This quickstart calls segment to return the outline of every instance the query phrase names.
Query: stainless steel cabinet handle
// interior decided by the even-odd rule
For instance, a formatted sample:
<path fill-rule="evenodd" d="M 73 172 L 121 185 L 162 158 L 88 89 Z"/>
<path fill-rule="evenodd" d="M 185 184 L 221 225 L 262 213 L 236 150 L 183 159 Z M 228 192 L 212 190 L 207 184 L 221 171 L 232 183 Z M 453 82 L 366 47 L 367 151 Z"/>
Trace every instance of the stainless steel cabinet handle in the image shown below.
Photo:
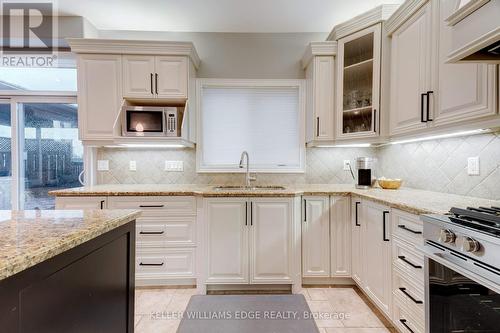
<path fill-rule="evenodd" d="M 405 256 L 398 256 L 399 259 L 411 266 L 417 269 L 422 269 L 422 266 L 418 265 L 415 264 L 407 260 Z"/>
<path fill-rule="evenodd" d="M 422 232 L 420 231 L 416 231 L 406 227 L 405 225 L 398 225 L 398 228 L 400 228 L 409 232 L 410 232 L 414 234 L 422 234 Z"/>
<path fill-rule="evenodd" d="M 400 290 L 400 291 L 415 303 L 418 304 L 423 304 L 423 301 L 417 300 L 405 290 L 407 289 L 402 287 L 398 289 Z"/>
<path fill-rule="evenodd" d="M 159 235 L 164 233 L 164 231 L 154 232 L 140 231 L 139 234 L 148 235 Z"/>

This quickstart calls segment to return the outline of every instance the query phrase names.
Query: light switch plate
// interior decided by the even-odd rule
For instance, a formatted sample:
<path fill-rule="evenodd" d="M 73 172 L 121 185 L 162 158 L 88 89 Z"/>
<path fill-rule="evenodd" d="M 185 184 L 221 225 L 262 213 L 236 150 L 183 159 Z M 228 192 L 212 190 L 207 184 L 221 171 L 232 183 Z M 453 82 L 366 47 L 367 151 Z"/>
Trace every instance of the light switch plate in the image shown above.
<path fill-rule="evenodd" d="M 97 160 L 97 170 L 100 171 L 108 171 L 109 169 L 109 160 Z"/>
<path fill-rule="evenodd" d="M 165 164 L 165 171 L 183 171 L 183 161 L 167 161 L 166 159 Z"/>
<path fill-rule="evenodd" d="M 132 171 L 136 171 L 137 169 L 136 161 L 131 160 L 130 162 L 129 160 L 129 170 Z"/>
<path fill-rule="evenodd" d="M 479 161 L 479 157 L 477 156 L 475 157 L 469 157 L 467 161 L 468 162 L 467 167 L 468 176 L 469 175 L 479 175 L 480 173 Z"/>
<path fill-rule="evenodd" d="M 350 169 L 350 160 L 344 160 L 343 163 L 343 170 L 345 171 L 349 171 Z"/>

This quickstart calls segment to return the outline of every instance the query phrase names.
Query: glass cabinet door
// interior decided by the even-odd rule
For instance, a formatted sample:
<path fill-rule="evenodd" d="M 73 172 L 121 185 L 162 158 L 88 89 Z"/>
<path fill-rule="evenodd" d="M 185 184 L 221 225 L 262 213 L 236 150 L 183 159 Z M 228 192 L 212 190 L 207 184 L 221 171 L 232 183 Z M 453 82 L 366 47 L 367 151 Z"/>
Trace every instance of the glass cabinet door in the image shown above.
<path fill-rule="evenodd" d="M 378 135 L 377 112 L 379 103 L 380 69 L 380 47 L 381 25 L 379 24 L 338 40 L 339 55 L 338 68 L 337 112 L 338 128 L 339 137 L 353 137 L 374 136 Z"/>

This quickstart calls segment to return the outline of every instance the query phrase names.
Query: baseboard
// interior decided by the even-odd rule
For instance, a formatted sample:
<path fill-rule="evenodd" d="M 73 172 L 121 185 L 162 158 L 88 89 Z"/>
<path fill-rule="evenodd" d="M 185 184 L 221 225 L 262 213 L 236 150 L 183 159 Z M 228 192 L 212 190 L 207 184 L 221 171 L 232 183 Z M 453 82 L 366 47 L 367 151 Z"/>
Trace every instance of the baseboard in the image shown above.
<path fill-rule="evenodd" d="M 355 285 L 355 283 L 353 279 L 349 277 L 303 277 L 302 279 L 302 283 L 303 287 L 326 286 L 334 286 L 338 285 L 343 286 L 350 286 Z"/>
<path fill-rule="evenodd" d="M 250 285 L 230 284 L 226 285 L 220 284 L 215 285 L 207 285 L 207 293 L 232 292 L 249 292 L 272 293 L 274 292 L 279 293 L 291 293 L 291 285 L 268 285 L 264 284 L 254 285 Z"/>

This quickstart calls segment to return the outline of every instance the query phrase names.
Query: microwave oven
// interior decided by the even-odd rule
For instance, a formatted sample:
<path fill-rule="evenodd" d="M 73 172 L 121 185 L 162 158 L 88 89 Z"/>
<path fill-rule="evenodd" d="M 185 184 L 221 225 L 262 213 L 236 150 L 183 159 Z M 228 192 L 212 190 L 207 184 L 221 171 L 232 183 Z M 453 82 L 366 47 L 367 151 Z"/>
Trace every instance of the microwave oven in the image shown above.
<path fill-rule="evenodd" d="M 168 137 L 176 137 L 180 136 L 180 125 L 179 123 L 180 107 L 167 107 L 145 106 L 124 106 L 122 113 L 122 135 L 125 136 L 150 137 L 159 137 L 163 136 Z"/>

